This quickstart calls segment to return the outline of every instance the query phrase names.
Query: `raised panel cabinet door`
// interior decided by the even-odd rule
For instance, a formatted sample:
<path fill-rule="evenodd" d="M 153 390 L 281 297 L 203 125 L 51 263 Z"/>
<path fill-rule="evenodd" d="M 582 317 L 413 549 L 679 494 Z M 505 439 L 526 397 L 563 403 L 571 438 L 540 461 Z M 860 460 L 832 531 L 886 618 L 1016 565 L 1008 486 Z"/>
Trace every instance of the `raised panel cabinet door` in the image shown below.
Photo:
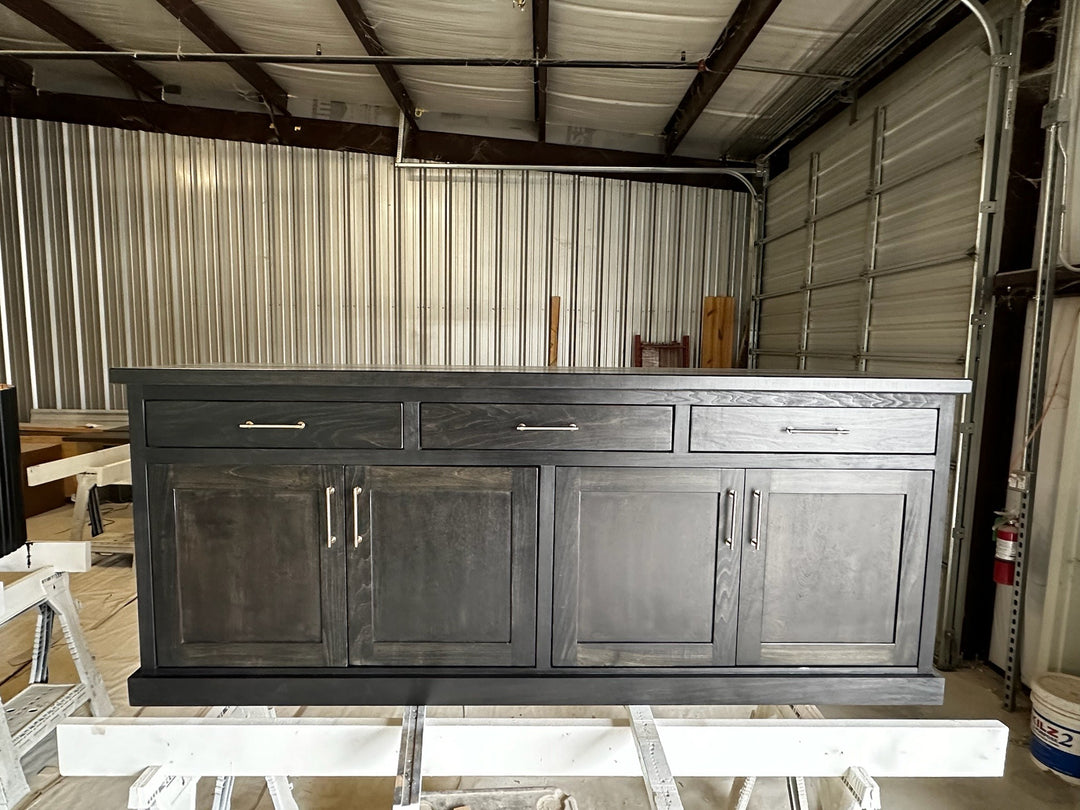
<path fill-rule="evenodd" d="M 537 472 L 536 468 L 484 467 L 364 467 L 345 470 L 349 498 L 347 552 L 349 662 L 358 665 L 532 666 L 535 662 L 537 533 Z"/>
<path fill-rule="evenodd" d="M 929 471 L 846 470 L 754 470 L 746 472 L 746 510 L 742 559 L 737 660 L 740 665 L 917 665 L 933 473 Z"/>
<path fill-rule="evenodd" d="M 344 562 L 342 468 L 318 466 L 237 466 L 149 465 L 148 472 L 151 551 L 154 574 L 153 608 L 158 666 L 321 666 L 345 664 Z"/>
<path fill-rule="evenodd" d="M 559 468 L 556 472 L 556 511 L 553 604 L 553 665 L 558 666 L 717 666 L 734 664 L 739 574 L 742 470 L 673 469 Z"/>

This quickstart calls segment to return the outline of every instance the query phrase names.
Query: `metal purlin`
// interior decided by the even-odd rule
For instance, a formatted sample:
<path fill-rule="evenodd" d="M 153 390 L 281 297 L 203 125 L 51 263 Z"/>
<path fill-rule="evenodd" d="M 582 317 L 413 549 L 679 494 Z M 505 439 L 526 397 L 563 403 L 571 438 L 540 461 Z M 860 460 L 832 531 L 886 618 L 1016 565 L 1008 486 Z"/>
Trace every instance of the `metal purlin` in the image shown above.
<path fill-rule="evenodd" d="M 972 540 L 969 534 L 974 518 L 976 483 L 979 467 L 982 421 L 988 374 L 987 352 L 992 336 L 992 280 L 998 271 L 1012 140 L 1020 55 L 1026 0 L 1018 0 L 1003 40 L 992 17 L 977 0 L 960 0 L 977 18 L 987 37 L 991 60 L 983 150 L 983 161 L 973 266 L 964 376 L 974 380 L 972 393 L 962 396 L 949 533 L 947 537 L 935 663 L 946 669 L 958 665 L 960 655 L 960 631 L 962 627 Z"/>
<path fill-rule="evenodd" d="M 1017 696 L 1021 686 L 1021 668 L 1023 629 L 1023 610 L 1026 580 L 1026 546 L 1030 533 L 1040 442 L 1040 429 L 1044 408 L 1048 353 L 1056 275 L 1061 239 L 1061 208 L 1064 202 L 1063 169 L 1057 142 L 1059 128 L 1065 123 L 1064 97 L 1071 55 L 1070 47 L 1077 20 L 1075 3 L 1061 2 L 1062 17 L 1056 45 L 1055 68 L 1049 103 L 1043 115 L 1046 128 L 1044 162 L 1040 195 L 1035 262 L 1036 278 L 1032 340 L 1029 357 L 1028 394 L 1024 410 L 1025 435 L 1020 469 L 1010 476 L 1010 487 L 1020 490 L 1017 551 L 1011 602 L 1003 706 L 1009 711 L 1015 710 Z"/>

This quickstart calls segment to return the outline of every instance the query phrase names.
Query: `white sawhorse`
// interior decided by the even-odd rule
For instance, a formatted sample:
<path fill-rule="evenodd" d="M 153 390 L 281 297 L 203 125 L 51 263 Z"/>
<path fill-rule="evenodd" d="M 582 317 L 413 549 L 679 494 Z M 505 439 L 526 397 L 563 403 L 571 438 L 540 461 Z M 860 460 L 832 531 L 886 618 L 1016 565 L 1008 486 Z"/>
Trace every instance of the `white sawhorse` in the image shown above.
<path fill-rule="evenodd" d="M 70 537 L 71 541 L 82 542 L 87 524 L 90 494 L 94 487 L 116 484 L 131 484 L 130 445 L 122 445 L 27 467 L 27 482 L 30 487 L 73 476 L 77 478 L 77 485 Z M 131 553 L 133 549 L 131 543 L 118 543 L 98 540 L 94 542 L 95 551 L 118 551 Z"/>
<path fill-rule="evenodd" d="M 1003 774 L 1009 729 L 994 720 L 854 720 L 798 719 L 802 707 L 787 707 L 794 714 L 774 719 L 708 720 L 654 720 L 649 706 L 630 707 L 630 721 L 557 719 L 426 718 L 426 708 L 406 706 L 403 719 L 299 718 L 250 717 L 67 719 L 57 730 L 60 772 L 66 776 L 122 776 L 176 780 L 218 774 L 218 810 L 227 809 L 228 778 L 287 773 L 294 777 L 397 776 L 394 808 L 419 809 L 422 777 L 571 777 L 644 776 L 653 808 L 681 809 L 675 777 L 737 777 L 731 807 L 747 806 L 752 785 L 746 776 L 818 778 L 837 788 L 824 806 L 833 810 L 881 807 L 873 777 L 995 777 Z M 789 793 L 794 808 L 806 807 L 804 784 L 791 778 Z M 190 808 L 190 804 L 170 803 L 159 793 L 155 810 Z"/>
<path fill-rule="evenodd" d="M 195 810 L 196 788 L 199 776 L 175 774 L 167 765 L 156 765 L 145 768 L 130 788 L 128 810 Z M 265 776 L 269 795 L 276 810 L 300 810 L 291 794 L 292 787 L 286 776 Z M 233 720 L 272 719 L 276 716 L 272 708 L 262 707 L 221 707 L 212 711 L 207 717 Z M 235 779 L 234 774 L 216 778 L 212 810 L 230 810 Z"/>
<path fill-rule="evenodd" d="M 92 714 L 101 717 L 112 714 L 113 708 L 101 677 L 94 663 L 78 620 L 78 612 L 70 591 L 68 572 L 88 570 L 90 563 L 90 543 L 33 543 L 0 560 L 0 571 L 32 571 L 0 592 L 0 626 L 27 611 L 37 608 L 38 612 L 31 666 L 30 685 L 5 705 L 0 701 L 0 810 L 10 810 L 31 791 L 20 761 L 80 706 L 89 703 Z M 48 684 L 48 659 L 54 622 L 58 616 L 69 650 L 80 679 L 78 684 Z"/>

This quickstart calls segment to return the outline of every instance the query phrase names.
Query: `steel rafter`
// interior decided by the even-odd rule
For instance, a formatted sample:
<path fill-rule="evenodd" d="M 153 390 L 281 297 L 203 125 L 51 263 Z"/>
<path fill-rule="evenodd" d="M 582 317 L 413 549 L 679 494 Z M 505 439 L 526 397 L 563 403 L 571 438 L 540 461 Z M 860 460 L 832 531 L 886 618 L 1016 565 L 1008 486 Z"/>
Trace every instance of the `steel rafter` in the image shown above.
<path fill-rule="evenodd" d="M 359 0 L 337 0 L 338 4 L 367 53 L 373 56 L 389 56 L 375 32 L 374 27 L 360 5 Z M 375 66 L 411 127 L 415 129 L 419 129 L 416 117 L 416 106 L 404 85 L 396 69 L 390 64 L 380 63 Z"/>
<path fill-rule="evenodd" d="M 217 53 L 240 53 L 244 50 L 192 0 L 158 0 L 159 4 L 172 14 L 190 31 L 212 50 Z M 266 103 L 282 114 L 288 115 L 288 102 L 287 93 L 264 69 L 254 62 L 230 62 L 230 67 L 260 94 Z"/>
<path fill-rule="evenodd" d="M 114 48 L 61 12 L 41 0 L 0 0 L 3 5 L 74 50 L 81 51 L 116 52 Z M 97 59 L 96 62 L 141 94 L 156 101 L 162 101 L 163 83 L 158 78 L 143 68 L 127 60 Z"/>
<path fill-rule="evenodd" d="M 729 19 L 707 58 L 699 63 L 699 72 L 689 87 L 663 131 L 664 147 L 667 154 L 673 153 L 723 84 L 779 4 L 781 0 L 741 0 Z"/>

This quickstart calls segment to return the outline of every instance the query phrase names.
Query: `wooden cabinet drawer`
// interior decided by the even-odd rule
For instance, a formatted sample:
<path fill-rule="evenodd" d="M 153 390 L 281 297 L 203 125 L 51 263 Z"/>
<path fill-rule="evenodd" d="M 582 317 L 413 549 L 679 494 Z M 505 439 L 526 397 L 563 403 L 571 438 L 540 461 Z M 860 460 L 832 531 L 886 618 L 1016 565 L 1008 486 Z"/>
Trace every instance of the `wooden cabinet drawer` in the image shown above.
<path fill-rule="evenodd" d="M 673 408 L 667 406 L 432 403 L 421 403 L 421 446 L 426 449 L 499 449 L 667 451 L 672 450 Z"/>
<path fill-rule="evenodd" d="M 928 408 L 716 407 L 692 407 L 690 449 L 697 452 L 737 452 L 898 453 L 928 454 L 936 451 L 937 409 Z"/>
<path fill-rule="evenodd" d="M 145 408 L 147 442 L 149 446 L 168 447 L 287 448 L 346 448 L 400 449 L 402 445 L 402 415 L 400 402 L 330 402 L 195 401 L 146 401 Z"/>

